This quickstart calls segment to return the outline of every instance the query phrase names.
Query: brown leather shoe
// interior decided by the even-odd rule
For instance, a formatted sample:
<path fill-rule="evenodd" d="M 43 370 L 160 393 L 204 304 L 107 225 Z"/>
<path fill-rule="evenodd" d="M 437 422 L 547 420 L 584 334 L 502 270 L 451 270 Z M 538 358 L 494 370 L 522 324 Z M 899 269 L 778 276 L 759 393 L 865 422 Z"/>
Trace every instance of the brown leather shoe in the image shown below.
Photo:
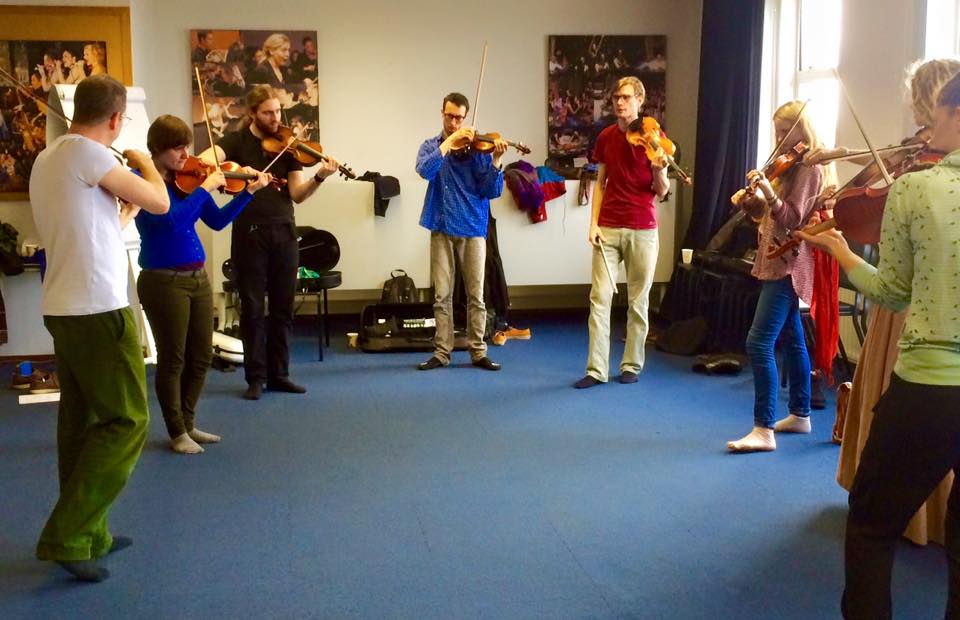
<path fill-rule="evenodd" d="M 500 364 L 492 361 L 493 360 L 485 356 L 483 357 L 472 361 L 472 365 L 476 367 L 491 371 L 498 371 L 502 368 Z"/>
<path fill-rule="evenodd" d="M 530 328 L 524 329 L 520 329 L 512 327 L 509 327 L 504 333 L 506 339 L 530 340 L 532 336 Z"/>
<path fill-rule="evenodd" d="M 18 367 L 14 372 L 11 382 L 11 389 L 18 390 L 27 390 L 30 388 L 32 381 L 32 374 L 28 375 L 21 375 Z"/>
<path fill-rule="evenodd" d="M 438 358 L 433 356 L 426 361 L 421 363 L 417 365 L 418 370 L 424 371 L 439 368 L 446 365 Z"/>
<path fill-rule="evenodd" d="M 60 388 L 57 376 L 55 372 L 48 372 L 36 369 L 31 377 L 31 382 L 29 388 L 30 394 L 46 394 L 59 392 Z"/>

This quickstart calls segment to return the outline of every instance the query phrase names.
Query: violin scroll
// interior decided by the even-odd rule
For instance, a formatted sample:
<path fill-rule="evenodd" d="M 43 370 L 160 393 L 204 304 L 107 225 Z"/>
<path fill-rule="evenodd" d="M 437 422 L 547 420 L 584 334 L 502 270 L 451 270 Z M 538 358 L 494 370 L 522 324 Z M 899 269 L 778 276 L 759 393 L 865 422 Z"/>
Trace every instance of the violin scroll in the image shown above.
<path fill-rule="evenodd" d="M 651 162 L 662 161 L 677 174 L 678 178 L 685 184 L 692 185 L 692 177 L 681 168 L 672 157 L 676 151 L 676 144 L 668 138 L 661 128 L 658 121 L 652 117 L 643 117 L 635 120 L 628 126 L 626 133 L 626 140 L 633 146 L 644 149 L 647 156 Z"/>

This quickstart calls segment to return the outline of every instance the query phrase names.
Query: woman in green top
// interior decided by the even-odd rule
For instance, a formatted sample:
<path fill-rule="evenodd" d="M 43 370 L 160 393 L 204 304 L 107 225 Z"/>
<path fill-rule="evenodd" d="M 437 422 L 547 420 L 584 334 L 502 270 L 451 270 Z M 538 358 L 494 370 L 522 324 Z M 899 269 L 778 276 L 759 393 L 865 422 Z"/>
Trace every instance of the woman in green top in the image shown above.
<path fill-rule="evenodd" d="M 815 236 L 798 233 L 799 238 L 828 250 L 848 274 L 850 281 L 870 298 L 894 311 L 912 307 L 898 344 L 900 352 L 889 387 L 877 405 L 874 420 L 850 494 L 845 551 L 846 579 L 842 608 L 846 618 L 889 618 L 891 614 L 890 582 L 895 546 L 911 517 L 948 472 L 960 465 L 960 218 L 960 74 L 945 84 L 938 96 L 930 147 L 948 153 L 941 163 L 930 169 L 903 175 L 892 186 L 884 209 L 879 265 L 875 269 L 850 250 L 840 232 L 832 231 Z M 946 518 L 946 547 L 949 563 L 949 593 L 946 618 L 960 617 L 960 479 L 955 478 Z"/>

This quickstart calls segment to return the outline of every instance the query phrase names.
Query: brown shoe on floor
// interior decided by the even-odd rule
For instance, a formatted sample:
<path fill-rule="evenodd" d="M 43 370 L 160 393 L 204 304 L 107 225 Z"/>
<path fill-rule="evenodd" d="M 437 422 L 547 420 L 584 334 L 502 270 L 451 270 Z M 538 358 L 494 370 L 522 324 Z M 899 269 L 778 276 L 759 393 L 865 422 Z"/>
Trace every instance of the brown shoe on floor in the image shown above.
<path fill-rule="evenodd" d="M 521 329 L 510 327 L 504 332 L 506 339 L 528 340 L 532 337 L 530 328 L 525 329 Z"/>
<path fill-rule="evenodd" d="M 21 375 L 18 367 L 16 368 L 11 381 L 11 389 L 18 390 L 29 390 L 32 380 L 32 374 L 28 375 Z"/>
<path fill-rule="evenodd" d="M 484 357 L 476 359 L 471 362 L 473 366 L 486 370 L 491 371 L 498 371 L 502 368 L 500 364 L 492 361 L 488 357 L 484 356 Z"/>
<path fill-rule="evenodd" d="M 48 372 L 36 369 L 31 377 L 31 382 L 29 388 L 30 394 L 46 394 L 59 392 L 60 388 L 57 376 L 55 372 Z"/>

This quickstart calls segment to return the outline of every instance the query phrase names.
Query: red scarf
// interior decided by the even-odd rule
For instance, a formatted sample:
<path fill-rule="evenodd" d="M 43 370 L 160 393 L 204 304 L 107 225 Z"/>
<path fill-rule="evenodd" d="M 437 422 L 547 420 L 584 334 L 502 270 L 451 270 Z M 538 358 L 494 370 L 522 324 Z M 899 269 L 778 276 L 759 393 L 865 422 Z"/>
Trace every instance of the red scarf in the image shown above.
<path fill-rule="evenodd" d="M 832 384 L 832 364 L 838 350 L 839 332 L 839 270 L 837 261 L 826 252 L 813 247 L 814 269 L 814 286 L 810 309 L 810 313 L 814 323 L 815 356 L 814 361 L 814 368 Z"/>

